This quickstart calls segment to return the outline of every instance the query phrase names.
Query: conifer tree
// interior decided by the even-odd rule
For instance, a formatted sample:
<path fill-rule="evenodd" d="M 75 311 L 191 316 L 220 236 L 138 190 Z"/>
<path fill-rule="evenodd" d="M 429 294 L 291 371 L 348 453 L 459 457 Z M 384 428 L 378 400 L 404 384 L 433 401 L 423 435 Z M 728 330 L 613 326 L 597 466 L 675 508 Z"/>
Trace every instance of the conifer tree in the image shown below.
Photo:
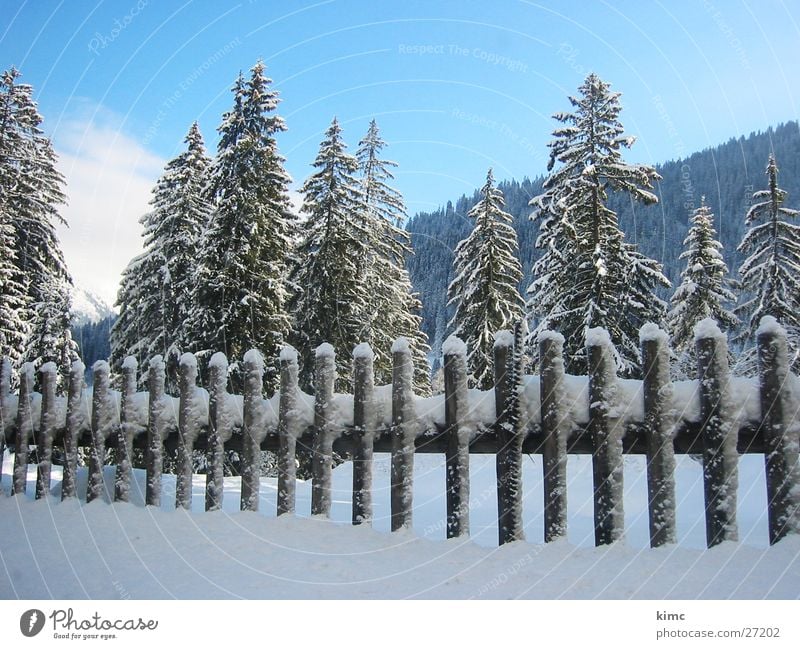
<path fill-rule="evenodd" d="M 207 220 L 209 211 L 205 191 L 210 162 L 198 126 L 194 122 L 185 139 L 187 149 L 169 162 L 153 190 L 152 210 L 142 217 L 144 252 L 135 258 L 123 274 L 118 300 L 120 315 L 112 330 L 112 362 L 115 367 L 128 355 L 136 355 L 142 369 L 146 370 L 149 359 L 156 355 L 169 356 L 171 348 L 182 349 L 186 338 L 185 323 L 190 311 L 200 234 Z"/>
<path fill-rule="evenodd" d="M 322 343 L 330 343 L 336 351 L 337 389 L 346 390 L 352 382 L 350 352 L 358 343 L 369 340 L 370 322 L 365 320 L 367 303 L 366 273 L 373 235 L 367 226 L 363 194 L 356 174 L 358 167 L 357 159 L 347 153 L 338 122 L 335 117 L 326 132 L 313 166 L 316 170 L 305 182 L 301 190 L 304 197 L 302 212 L 306 214 L 305 234 L 298 250 L 298 263 L 291 276 L 294 292 L 291 306 L 294 317 L 293 342 L 302 360 L 301 381 L 307 388 L 312 386 L 315 349 Z"/>
<path fill-rule="evenodd" d="M 498 331 L 512 328 L 523 317 L 524 303 L 517 287 L 523 275 L 518 257 L 518 245 L 516 233 L 511 225 L 513 217 L 504 211 L 503 193 L 495 185 L 492 170 L 488 170 L 485 184 L 481 190 L 482 199 L 469 211 L 469 217 L 475 219 L 475 226 L 471 234 L 457 245 L 455 252 L 455 278 L 448 288 L 449 304 L 455 305 L 455 313 L 451 322 L 451 330 L 464 341 L 468 350 L 468 366 L 473 384 L 480 389 L 489 390 L 494 384 L 493 360 L 494 334 Z"/>
<path fill-rule="evenodd" d="M 691 226 L 684 241 L 684 251 L 678 259 L 686 260 L 686 267 L 681 275 L 682 281 L 671 298 L 672 308 L 667 317 L 668 330 L 672 333 L 671 343 L 673 352 L 677 355 L 677 374 L 682 378 L 694 378 L 696 374 L 696 362 L 694 348 L 694 325 L 706 318 L 714 318 L 723 330 L 734 330 L 738 324 L 736 316 L 723 305 L 736 302 L 736 298 L 726 286 L 727 267 L 722 256 L 722 245 L 717 239 L 713 223 L 714 215 L 702 196 L 700 207 L 695 210 L 691 218 Z"/>
<path fill-rule="evenodd" d="M 662 322 L 667 306 L 654 293 L 657 286 L 670 286 L 657 262 L 639 253 L 635 245 L 626 242 L 615 213 L 608 206 L 608 191 L 623 193 L 646 204 L 658 202 L 651 189 L 658 175 L 651 166 L 625 163 L 621 149 L 630 147 L 636 139 L 626 135 L 618 118 L 621 110 L 618 93 L 594 74 L 590 74 L 579 88 L 579 96 L 568 98 L 575 111 L 571 113 L 558 113 L 554 117 L 564 125 L 555 130 L 543 193 L 530 202 L 537 209 L 533 216 L 542 220 L 537 246 L 545 251 L 533 267 L 533 282 L 529 288 L 529 308 L 539 325 L 530 336 L 535 341 L 540 331 L 551 328 L 565 337 L 564 353 L 568 371 L 582 374 L 586 369 L 584 335 L 587 328 L 602 327 L 608 330 L 617 353 L 616 363 L 622 374 L 636 374 L 640 367 L 638 328 L 647 321 Z"/>
<path fill-rule="evenodd" d="M 4 291 L 9 291 L 9 303 L 5 311 L 21 315 L 18 288 L 25 287 L 27 308 L 24 312 L 24 323 L 19 323 L 18 333 L 5 341 L 7 345 L 19 345 L 20 333 L 27 334 L 24 345 L 9 351 L 13 357 L 33 362 L 38 366 L 45 362 L 60 362 L 65 352 L 75 354 L 75 345 L 65 334 L 69 325 L 71 277 L 68 272 L 55 228 L 57 224 L 66 224 L 57 209 L 67 201 L 63 192 L 64 178 L 56 168 L 56 155 L 51 142 L 41 130 L 42 117 L 33 98 L 31 85 L 19 83 L 20 72 L 14 68 L 4 72 L 0 78 L 0 216 L 0 225 L 5 231 L 4 238 L 12 234 L 14 274 L 4 282 Z"/>
<path fill-rule="evenodd" d="M 263 63 L 259 61 L 252 69 L 248 82 L 240 75 L 233 88 L 234 106 L 222 119 L 217 156 L 211 167 L 208 197 L 214 206 L 200 245 L 194 302 L 186 348 L 206 356 L 217 351 L 225 352 L 230 360 L 234 386 L 241 380 L 239 362 L 249 349 L 257 347 L 267 359 L 275 359 L 290 327 L 290 318 L 286 309 L 286 276 L 291 258 L 295 224 L 288 197 L 289 176 L 284 169 L 284 158 L 279 154 L 275 136 L 286 129 L 283 119 L 275 113 L 279 102 L 278 93 L 271 86 L 272 81 L 265 76 Z M 276 363 L 268 363 L 264 380 L 268 393 L 277 387 L 278 371 Z"/>
<path fill-rule="evenodd" d="M 0 355 L 7 356 L 15 366 L 19 364 L 24 346 L 27 337 L 28 325 L 26 321 L 27 301 L 26 287 L 20 282 L 20 277 L 15 262 L 16 252 L 13 226 L 8 220 L 10 215 L 1 204 L 4 196 L 0 195 Z"/>
<path fill-rule="evenodd" d="M 395 338 L 404 337 L 408 339 L 415 366 L 415 388 L 418 394 L 428 394 L 430 390 L 430 371 L 427 360 L 428 347 L 427 338 L 421 328 L 421 304 L 412 287 L 405 265 L 406 256 L 412 254 L 409 235 L 402 227 L 406 214 L 404 202 L 401 194 L 389 184 L 394 178 L 389 168 L 396 167 L 397 163 L 381 159 L 381 152 L 385 146 L 374 118 L 365 136 L 360 142 L 356 155 L 361 176 L 361 187 L 368 226 L 373 238 L 365 275 L 367 305 L 364 316 L 370 323 L 366 334 L 375 354 L 374 364 L 376 381 L 381 384 L 391 382 L 392 362 L 390 350 Z"/>
<path fill-rule="evenodd" d="M 769 189 L 757 191 L 753 194 L 753 202 L 746 215 L 745 222 L 750 227 L 738 247 L 738 251 L 747 255 L 739 270 L 742 294 L 746 296 L 745 300 L 737 309 L 744 322 L 742 337 L 747 346 L 737 362 L 736 371 L 741 374 L 753 375 L 757 368 L 756 361 L 755 334 L 762 317 L 767 315 L 775 317 L 786 329 L 793 370 L 800 370 L 800 226 L 787 221 L 798 217 L 800 211 L 783 207 L 788 193 L 778 187 L 778 169 L 774 155 L 770 155 L 766 171 Z"/>

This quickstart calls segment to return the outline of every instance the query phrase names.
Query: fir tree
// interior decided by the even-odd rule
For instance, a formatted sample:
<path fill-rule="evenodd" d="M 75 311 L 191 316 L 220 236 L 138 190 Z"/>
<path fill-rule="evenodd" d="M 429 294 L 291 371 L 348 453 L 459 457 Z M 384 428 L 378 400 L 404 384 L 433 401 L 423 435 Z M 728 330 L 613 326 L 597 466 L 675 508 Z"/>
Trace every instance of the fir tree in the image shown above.
<path fill-rule="evenodd" d="M 75 353 L 74 343 L 65 335 L 69 325 L 71 280 L 55 230 L 56 224 L 66 224 L 57 209 L 66 201 L 63 191 L 64 178 L 56 168 L 56 156 L 50 140 L 45 137 L 41 128 L 42 118 L 33 99 L 31 85 L 17 83 L 21 73 L 13 68 L 1 74 L 0 83 L 0 222 L 5 238 L 12 233 L 14 254 L 7 259 L 13 259 L 15 274 L 4 282 L 4 291 L 9 291 L 8 318 L 11 313 L 21 314 L 18 287 L 25 287 L 28 308 L 16 334 L 6 340 L 7 345 L 19 345 L 20 333 L 29 334 L 22 348 L 17 347 L 9 353 L 16 358 L 34 362 L 37 367 L 45 362 L 59 363 L 64 356 Z"/>
<path fill-rule="evenodd" d="M 16 255 L 13 225 L 8 220 L 10 215 L 2 205 L 4 194 L 0 198 L 0 355 L 7 356 L 15 366 L 19 364 L 27 335 L 28 325 L 26 321 L 27 305 L 27 289 L 20 281 L 20 277 L 15 262 Z"/>
<path fill-rule="evenodd" d="M 476 223 L 471 234 L 457 245 L 455 252 L 455 277 L 448 290 L 451 305 L 455 305 L 455 314 L 451 322 L 451 330 L 464 341 L 469 351 L 468 365 L 472 381 L 476 387 L 486 390 L 494 385 L 493 360 L 494 334 L 499 330 L 510 329 L 523 317 L 524 303 L 518 289 L 523 273 L 518 258 L 517 236 L 511 224 L 512 217 L 504 211 L 503 193 L 495 186 L 491 168 L 481 192 L 482 199 L 468 214 Z"/>
<path fill-rule="evenodd" d="M 392 362 L 390 350 L 395 338 L 402 337 L 408 338 L 415 367 L 415 389 L 420 394 L 430 394 L 430 371 L 427 360 L 428 347 L 427 338 L 421 329 L 421 304 L 418 297 L 413 291 L 405 264 L 406 255 L 411 254 L 410 236 L 402 227 L 406 214 L 404 202 L 400 193 L 388 184 L 394 178 L 389 168 L 398 166 L 393 162 L 381 159 L 381 152 L 385 146 L 374 118 L 365 137 L 360 142 L 356 155 L 361 175 L 361 186 L 366 216 L 373 241 L 365 274 L 366 295 L 368 302 L 365 315 L 369 322 L 367 336 L 375 354 L 374 364 L 376 380 L 380 383 L 391 382 Z"/>
<path fill-rule="evenodd" d="M 650 190 L 658 175 L 651 166 L 625 163 L 620 150 L 632 146 L 635 138 L 626 135 L 618 118 L 620 112 L 619 93 L 610 91 L 609 85 L 591 73 L 579 88 L 580 96 L 568 98 L 576 111 L 553 116 L 564 125 L 555 130 L 543 193 L 530 202 L 537 208 L 534 217 L 543 219 L 536 246 L 545 250 L 533 268 L 533 282 L 529 288 L 529 309 L 540 322 L 530 338 L 535 340 L 541 330 L 552 329 L 565 336 L 564 350 L 568 371 L 581 374 L 586 368 L 584 333 L 589 327 L 607 328 L 616 349 L 618 367 L 624 374 L 635 374 L 641 365 L 637 329 L 647 321 L 661 322 L 667 306 L 653 294 L 657 286 L 670 286 L 657 262 L 639 253 L 636 246 L 626 242 L 615 212 L 608 207 L 608 190 L 648 204 L 657 202 L 657 198 Z"/>
<path fill-rule="evenodd" d="M 757 352 L 754 344 L 756 331 L 763 316 L 769 315 L 775 317 L 787 331 L 789 350 L 793 357 L 792 366 L 794 371 L 800 370 L 800 226 L 790 223 L 785 219 L 795 219 L 800 211 L 783 207 L 788 193 L 778 187 L 778 169 L 774 155 L 770 155 L 767 167 L 768 189 L 757 191 L 753 194 L 753 202 L 746 215 L 745 222 L 750 227 L 738 247 L 739 252 L 748 255 L 739 270 L 742 293 L 748 297 L 737 309 L 745 323 L 742 337 L 748 346 L 740 357 L 736 367 L 737 373 L 751 375 L 755 373 Z"/>
<path fill-rule="evenodd" d="M 315 348 L 324 342 L 330 343 L 336 351 L 337 389 L 346 390 L 352 382 L 350 353 L 358 343 L 369 340 L 370 322 L 364 320 L 368 302 L 365 279 L 371 239 L 375 235 L 367 227 L 363 195 L 360 184 L 355 175 L 358 168 L 357 160 L 347 153 L 338 121 L 334 118 L 326 132 L 313 166 L 316 170 L 305 182 L 301 190 L 304 197 L 302 210 L 308 217 L 305 226 L 305 235 L 299 247 L 298 262 L 290 278 L 293 286 L 292 312 L 294 316 L 293 342 L 302 359 L 301 380 L 306 387 L 312 386 Z"/>
<path fill-rule="evenodd" d="M 190 311 L 200 234 L 207 220 L 209 211 L 204 193 L 210 161 L 207 156 L 198 126 L 194 122 L 185 139 L 187 149 L 167 164 L 163 174 L 153 189 L 152 210 L 141 218 L 145 251 L 133 260 L 124 273 L 117 302 L 121 314 L 112 331 L 112 361 L 115 367 L 128 355 L 136 355 L 142 369 L 146 370 L 149 359 L 156 355 L 169 356 L 171 348 L 182 349 L 186 339 L 185 322 Z"/>
<path fill-rule="evenodd" d="M 232 378 L 238 384 L 240 376 L 239 360 L 251 348 L 258 348 L 267 359 L 275 359 L 290 327 L 290 319 L 286 309 L 286 276 L 291 257 L 295 223 L 288 197 L 289 176 L 284 169 L 284 160 L 278 151 L 275 135 L 286 129 L 282 118 L 275 114 L 280 99 L 264 72 L 264 63 L 257 62 L 247 83 L 240 75 L 233 88 L 234 106 L 223 118 L 217 155 L 211 169 L 208 197 L 213 203 L 213 210 L 200 245 L 195 295 L 186 347 L 205 356 L 217 351 L 223 351 L 231 361 Z M 268 392 L 277 388 L 278 370 L 273 362 L 266 367 L 265 386 Z"/>
<path fill-rule="evenodd" d="M 678 356 L 677 373 L 681 378 L 693 378 L 696 374 L 696 361 L 694 349 L 694 327 L 701 319 L 714 318 L 723 329 L 732 330 L 739 324 L 735 314 L 725 308 L 725 303 L 735 303 L 736 299 L 732 292 L 725 285 L 728 269 L 722 257 L 722 245 L 717 239 L 713 223 L 714 215 L 702 196 L 700 207 L 695 210 L 691 218 L 691 226 L 684 241 L 685 250 L 678 259 L 686 260 L 686 267 L 681 275 L 682 281 L 671 298 L 672 308 L 667 317 L 668 328 L 672 335 L 672 350 Z"/>

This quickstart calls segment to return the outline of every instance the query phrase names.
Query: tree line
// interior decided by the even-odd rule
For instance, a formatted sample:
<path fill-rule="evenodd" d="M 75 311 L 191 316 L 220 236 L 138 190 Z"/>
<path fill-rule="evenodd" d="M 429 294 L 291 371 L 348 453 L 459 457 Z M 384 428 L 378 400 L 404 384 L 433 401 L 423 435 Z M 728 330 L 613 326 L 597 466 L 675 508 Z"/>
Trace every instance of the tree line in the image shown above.
<path fill-rule="evenodd" d="M 337 390 L 351 389 L 351 350 L 362 341 L 372 344 L 377 382 L 391 381 L 391 344 L 398 336 L 408 339 L 414 360 L 416 391 L 430 392 L 429 346 L 419 313 L 422 305 L 406 270 L 412 250 L 403 197 L 392 185 L 395 163 L 384 158 L 385 143 L 374 119 L 351 155 L 336 117 L 329 125 L 300 193 L 303 201 L 298 215 L 289 202 L 290 181 L 276 139 L 288 127 L 278 113 L 279 96 L 260 61 L 232 84 L 232 108 L 221 117 L 215 156 L 208 155 L 198 124 L 190 125 L 183 152 L 168 162 L 151 193 L 150 210 L 141 217 L 145 249 L 124 270 L 117 301 L 120 313 L 110 332 L 112 367 L 133 354 L 144 371 L 151 357 L 165 358 L 174 390 L 180 354 L 191 350 L 205 363 L 218 350 L 230 357 L 233 390 L 243 382 L 240 360 L 249 349 L 259 349 L 266 359 L 265 388 L 270 393 L 278 386 L 278 350 L 289 343 L 300 352 L 302 387 L 312 390 L 315 349 L 325 341 L 336 348 Z M 657 205 L 660 175 L 654 166 L 627 162 L 623 156 L 636 140 L 623 131 L 619 93 L 591 73 L 569 100 L 571 111 L 556 113 L 547 174 L 543 179 L 497 185 L 491 169 L 460 226 L 455 252 L 442 251 L 453 271 L 437 268 L 448 280 L 446 298 L 437 306 L 434 348 L 454 333 L 467 343 L 472 385 L 491 388 L 493 334 L 530 323 L 529 349 L 541 331 L 554 329 L 564 336 L 567 371 L 585 373 L 584 333 L 588 328 L 605 327 L 616 347 L 618 371 L 631 377 L 640 373 L 638 330 L 645 322 L 656 322 L 672 334 L 676 375 L 693 375 L 693 323 L 710 316 L 738 337 L 742 352 L 736 369 L 744 374 L 755 372 L 752 339 L 761 317 L 772 314 L 787 328 L 793 360 L 797 366 L 800 248 L 795 211 L 785 206 L 788 193 L 779 186 L 777 159 L 769 154 L 765 189 L 755 190 L 742 220 L 747 228 L 738 246 L 738 280 L 731 279 L 708 196 L 694 207 L 677 261 L 684 265 L 679 278 L 641 250 L 641 231 L 626 232 L 619 205 Z M 3 74 L 0 110 L 0 247 L 0 344 L 13 361 L 56 362 L 65 369 L 77 353 L 69 332 L 69 275 L 54 231 L 65 196 L 51 143 L 44 135 L 30 86 L 19 83 L 14 69 Z M 524 193 L 536 231 L 518 228 Z M 507 206 L 503 188 L 511 189 L 513 206 Z M 527 269 L 519 258 L 534 258 Z"/>

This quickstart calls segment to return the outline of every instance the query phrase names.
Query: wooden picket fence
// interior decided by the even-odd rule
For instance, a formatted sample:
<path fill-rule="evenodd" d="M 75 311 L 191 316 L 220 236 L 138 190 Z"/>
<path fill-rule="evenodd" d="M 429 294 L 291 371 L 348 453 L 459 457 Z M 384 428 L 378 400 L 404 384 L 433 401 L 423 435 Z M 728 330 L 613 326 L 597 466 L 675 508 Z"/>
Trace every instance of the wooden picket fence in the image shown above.
<path fill-rule="evenodd" d="M 299 390 L 297 354 L 287 346 L 280 355 L 280 389 L 269 401 L 262 394 L 263 361 L 257 351 L 244 355 L 244 395 L 227 393 L 228 360 L 220 353 L 210 359 L 207 392 L 197 387 L 197 362 L 190 353 L 180 358 L 178 398 L 165 395 L 165 364 L 160 356 L 149 361 L 146 393 L 137 393 L 137 365 L 131 357 L 121 367 L 121 392 L 111 390 L 108 363 L 95 363 L 91 393 L 84 389 L 84 367 L 79 361 L 71 366 L 66 398 L 56 397 L 56 367 L 40 367 L 41 394 L 33 393 L 33 367 L 27 364 L 20 370 L 18 395 L 10 392 L 10 365 L 5 358 L 0 376 L 0 450 L 7 442 L 15 447 L 13 494 L 25 492 L 29 446 L 36 443 L 38 462 L 36 498 L 49 494 L 53 445 L 64 447 L 62 499 L 76 497 L 77 447 L 91 446 L 86 502 L 104 496 L 102 461 L 107 447 L 116 447 L 118 460 L 113 499 L 126 502 L 130 496 L 133 446 L 146 449 L 146 505 L 160 506 L 163 448 L 177 449 L 176 507 L 191 507 L 193 451 L 207 452 L 205 509 L 220 509 L 223 497 L 223 461 L 225 449 L 237 449 L 242 456 L 241 510 L 258 510 L 260 450 L 274 450 L 278 459 L 277 515 L 295 512 L 296 452 L 299 443 L 312 451 L 312 515 L 330 515 L 333 452 L 353 462 L 352 523 L 368 523 L 372 517 L 372 453 L 391 453 L 391 530 L 412 526 L 414 453 L 443 453 L 446 457 L 446 537 L 469 535 L 469 453 L 496 454 L 499 543 L 523 539 L 521 454 L 534 452 L 543 456 L 545 543 L 567 534 L 567 456 L 571 453 L 591 453 L 593 464 L 595 542 L 600 545 L 621 539 L 624 529 L 622 501 L 623 453 L 646 454 L 650 537 L 652 547 L 676 541 L 674 453 L 702 454 L 707 546 L 737 538 L 736 507 L 738 453 L 757 453 L 765 455 L 769 539 L 772 544 L 798 528 L 800 492 L 795 376 L 788 372 L 786 337 L 781 327 L 762 327 L 758 334 L 759 378 L 753 384 L 756 417 L 743 417 L 729 376 L 727 343 L 714 324 L 697 330 L 698 379 L 692 385 L 700 416 L 684 417 L 676 407 L 675 391 L 682 386 L 670 381 L 667 336 L 650 324 L 642 328 L 643 381 L 623 381 L 616 377 L 610 343 L 596 330 L 587 338 L 588 372 L 581 395 L 574 394 L 575 377 L 565 376 L 560 335 L 548 334 L 539 337 L 539 377 L 525 377 L 517 388 L 513 334 L 498 335 L 494 350 L 495 388 L 487 393 L 467 389 L 466 348 L 449 340 L 443 358 L 445 395 L 424 400 L 413 393 L 413 365 L 409 348 L 399 340 L 392 349 L 393 373 L 391 386 L 374 386 L 372 351 L 360 344 L 353 353 L 353 395 L 334 395 L 335 359 L 331 346 L 321 345 L 316 354 L 314 396 Z M 426 402 L 439 414 L 420 418 L 419 407 Z M 575 415 L 577 402 L 589 407 L 586 421 Z M 476 399 L 493 400 L 494 410 L 476 406 Z M 630 407 L 638 398 L 642 411 Z"/>

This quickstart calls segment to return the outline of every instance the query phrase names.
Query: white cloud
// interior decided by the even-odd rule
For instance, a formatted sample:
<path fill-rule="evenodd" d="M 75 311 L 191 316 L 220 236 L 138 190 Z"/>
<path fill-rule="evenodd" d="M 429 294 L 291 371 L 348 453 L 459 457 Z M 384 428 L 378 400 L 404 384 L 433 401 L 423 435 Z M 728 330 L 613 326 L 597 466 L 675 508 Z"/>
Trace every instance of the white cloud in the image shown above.
<path fill-rule="evenodd" d="M 96 109 L 89 115 L 61 122 L 53 136 L 55 147 L 59 157 L 58 167 L 66 177 L 68 205 L 61 211 L 70 227 L 58 230 L 68 267 L 78 285 L 97 293 L 112 303 L 115 299 L 121 273 L 130 259 L 142 250 L 140 216 L 147 211 L 151 188 L 163 169 L 165 162 L 134 139 L 121 131 L 118 118 L 101 109 Z"/>

